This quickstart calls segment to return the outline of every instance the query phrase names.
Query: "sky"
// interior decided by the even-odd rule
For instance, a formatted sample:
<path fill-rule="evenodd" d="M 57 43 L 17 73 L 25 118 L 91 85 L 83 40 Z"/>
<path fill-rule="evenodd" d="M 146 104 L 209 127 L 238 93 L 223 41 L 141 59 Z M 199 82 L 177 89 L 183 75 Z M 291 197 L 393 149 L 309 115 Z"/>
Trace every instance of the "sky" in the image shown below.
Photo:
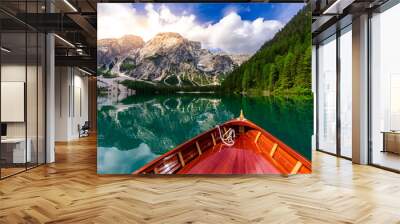
<path fill-rule="evenodd" d="M 212 50 L 221 50 L 227 53 L 236 54 L 253 54 L 267 41 L 271 39 L 300 9 L 304 7 L 304 3 L 145 3 L 98 3 L 98 34 L 98 39 L 111 38 L 119 38 L 125 35 L 136 35 L 142 37 L 144 41 L 148 41 L 160 32 L 177 32 L 189 40 L 201 42 L 202 47 Z"/>

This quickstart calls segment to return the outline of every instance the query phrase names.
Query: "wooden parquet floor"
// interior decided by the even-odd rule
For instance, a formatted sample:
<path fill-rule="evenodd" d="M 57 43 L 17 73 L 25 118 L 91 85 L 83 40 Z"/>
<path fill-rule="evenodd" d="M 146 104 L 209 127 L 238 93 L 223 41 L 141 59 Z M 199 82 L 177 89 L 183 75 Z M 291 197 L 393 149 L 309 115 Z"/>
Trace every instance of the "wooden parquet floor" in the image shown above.
<path fill-rule="evenodd" d="M 56 163 L 40 167 L 7 179 L 0 181 L 0 223 L 375 223 L 400 223 L 400 175 L 368 166 L 352 165 L 350 161 L 336 158 L 316 151 L 313 156 L 314 173 L 310 175 L 298 175 L 289 177 L 273 176 L 194 176 L 187 177 L 175 176 L 162 177 L 100 176 L 96 174 L 96 139 L 92 137 L 67 144 L 57 144 Z"/>

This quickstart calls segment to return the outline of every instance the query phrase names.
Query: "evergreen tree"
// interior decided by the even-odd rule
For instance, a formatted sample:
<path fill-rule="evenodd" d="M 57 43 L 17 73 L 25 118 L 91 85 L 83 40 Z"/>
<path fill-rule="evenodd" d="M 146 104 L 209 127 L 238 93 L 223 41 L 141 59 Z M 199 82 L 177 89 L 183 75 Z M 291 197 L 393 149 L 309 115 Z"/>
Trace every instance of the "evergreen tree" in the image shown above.
<path fill-rule="evenodd" d="M 308 4 L 291 19 L 282 30 L 277 33 L 274 38 L 268 41 L 247 61 L 230 73 L 222 83 L 222 89 L 226 91 L 243 91 L 254 90 L 265 91 L 277 94 L 292 92 L 296 94 L 299 93 L 311 94 L 311 6 Z"/>

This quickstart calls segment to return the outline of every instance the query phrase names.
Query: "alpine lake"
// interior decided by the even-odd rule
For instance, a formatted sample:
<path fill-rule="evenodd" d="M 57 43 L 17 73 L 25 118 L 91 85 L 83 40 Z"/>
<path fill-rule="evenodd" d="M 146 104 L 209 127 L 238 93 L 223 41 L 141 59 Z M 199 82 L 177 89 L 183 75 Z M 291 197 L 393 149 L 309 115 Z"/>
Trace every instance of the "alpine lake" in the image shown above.
<path fill-rule="evenodd" d="M 173 94 L 134 95 L 124 97 L 98 96 L 98 146 L 97 165 L 99 174 L 129 174 L 161 155 L 173 149 L 178 145 L 217 125 L 239 116 L 241 108 L 243 110 L 244 116 L 284 142 L 302 155 L 311 160 L 311 138 L 313 131 L 313 99 L 298 97 L 282 97 L 260 96 L 255 97 L 236 95 L 221 95 L 210 93 L 175 93 Z"/>

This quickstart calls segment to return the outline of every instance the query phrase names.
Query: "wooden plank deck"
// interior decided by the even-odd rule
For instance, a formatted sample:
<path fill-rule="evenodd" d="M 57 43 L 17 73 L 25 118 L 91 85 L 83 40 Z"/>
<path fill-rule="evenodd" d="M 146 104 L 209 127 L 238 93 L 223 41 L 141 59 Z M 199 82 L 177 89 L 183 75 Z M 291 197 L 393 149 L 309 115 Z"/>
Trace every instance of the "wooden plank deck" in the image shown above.
<path fill-rule="evenodd" d="M 253 139 L 246 135 L 241 135 L 235 140 L 235 144 L 231 147 L 225 146 L 224 144 L 220 143 L 205 151 L 206 152 L 179 171 L 179 174 L 266 174 L 264 173 L 273 174 L 277 174 L 281 173 L 276 167 L 266 159 L 263 156 L 258 150 Z"/>

